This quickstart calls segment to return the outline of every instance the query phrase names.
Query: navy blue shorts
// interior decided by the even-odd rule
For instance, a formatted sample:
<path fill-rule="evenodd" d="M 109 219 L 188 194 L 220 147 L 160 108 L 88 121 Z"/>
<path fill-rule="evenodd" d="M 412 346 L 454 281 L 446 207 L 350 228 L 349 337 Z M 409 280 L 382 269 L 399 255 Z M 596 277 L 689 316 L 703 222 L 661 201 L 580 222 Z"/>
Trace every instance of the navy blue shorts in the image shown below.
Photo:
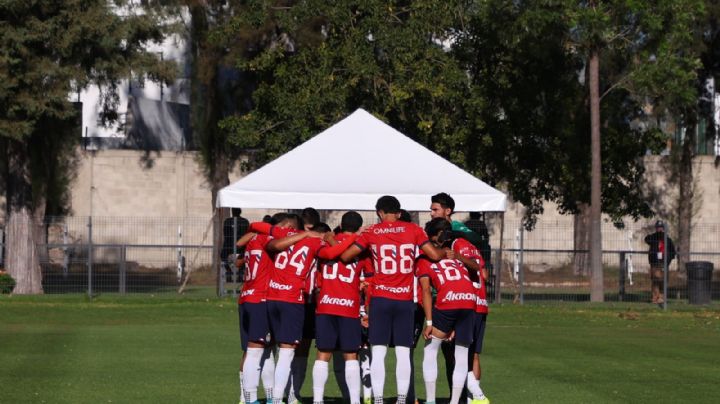
<path fill-rule="evenodd" d="M 316 315 L 316 346 L 319 350 L 326 351 L 332 351 L 339 350 L 345 352 L 357 352 L 362 344 L 362 328 L 359 318 L 354 318 L 323 314 Z"/>
<path fill-rule="evenodd" d="M 369 313 L 369 341 L 371 345 L 400 346 L 409 347 L 413 346 L 413 326 L 416 308 L 416 304 L 412 300 L 406 301 L 396 300 L 379 297 L 373 297 L 370 302 Z"/>
<path fill-rule="evenodd" d="M 298 344 L 302 338 L 304 318 L 305 303 L 292 303 L 268 300 L 267 303 L 267 308 L 271 334 L 274 341 L 278 343 L 291 344 Z"/>
<path fill-rule="evenodd" d="M 486 322 L 487 317 L 487 313 L 475 313 L 474 329 L 473 338 L 473 342 L 471 351 L 477 353 L 481 353 L 482 349 Z"/>
<path fill-rule="evenodd" d="M 461 345 L 468 346 L 473 342 L 474 326 L 474 317 L 475 313 L 473 309 L 439 310 L 433 306 L 432 313 L 432 319 L 434 327 L 447 334 L 454 330 L 455 332 L 455 342 Z"/>
<path fill-rule="evenodd" d="M 316 317 L 315 313 L 316 309 L 316 304 L 312 303 L 308 303 L 304 305 L 305 307 L 303 329 L 303 333 L 302 335 L 303 339 L 311 339 L 315 338 L 316 321 Z"/>
<path fill-rule="evenodd" d="M 238 304 L 241 345 L 242 350 L 246 351 L 248 346 L 248 342 L 256 342 L 265 343 L 269 332 L 269 326 L 267 312 L 267 306 L 266 302 L 256 303 L 248 303 Z"/>

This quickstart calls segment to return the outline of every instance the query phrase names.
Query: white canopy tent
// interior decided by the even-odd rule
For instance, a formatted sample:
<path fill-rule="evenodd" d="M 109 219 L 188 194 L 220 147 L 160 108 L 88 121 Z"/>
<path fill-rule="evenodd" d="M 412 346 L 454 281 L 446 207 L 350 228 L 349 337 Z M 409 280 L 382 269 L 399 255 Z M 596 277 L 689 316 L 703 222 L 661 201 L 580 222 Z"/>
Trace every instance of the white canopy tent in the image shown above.
<path fill-rule="evenodd" d="M 392 195 L 398 198 L 403 208 L 409 211 L 425 211 L 429 209 L 431 195 L 445 191 L 455 199 L 457 211 L 505 212 L 506 206 L 506 195 L 483 182 L 389 126 L 361 108 L 346 118 L 292 150 L 234 183 L 220 190 L 217 200 L 217 207 L 263 208 L 272 209 L 296 209 L 311 206 L 317 209 L 338 210 L 373 210 L 377 199 L 383 195 Z"/>

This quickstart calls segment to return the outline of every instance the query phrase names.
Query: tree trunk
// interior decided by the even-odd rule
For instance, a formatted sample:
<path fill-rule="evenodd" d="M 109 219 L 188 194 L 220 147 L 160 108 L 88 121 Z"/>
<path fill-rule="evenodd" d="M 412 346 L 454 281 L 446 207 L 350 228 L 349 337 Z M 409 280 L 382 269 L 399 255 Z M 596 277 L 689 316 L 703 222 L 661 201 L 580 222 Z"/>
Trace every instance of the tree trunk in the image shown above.
<path fill-rule="evenodd" d="M 579 205 L 579 212 L 574 217 L 574 250 L 579 251 L 577 250 L 589 251 L 589 232 L 590 208 L 588 204 L 583 203 Z M 588 252 L 575 252 L 573 256 L 573 274 L 580 276 L 586 276 L 589 274 L 588 267 Z"/>
<path fill-rule="evenodd" d="M 682 145 L 681 154 L 679 162 L 678 173 L 679 200 L 677 206 L 677 218 L 678 216 L 677 230 L 678 270 L 684 270 L 686 261 L 687 262 L 693 259 L 689 256 L 694 198 L 694 180 L 692 163 L 692 159 L 695 146 L 695 124 L 688 124 L 686 131 L 686 135 Z"/>
<path fill-rule="evenodd" d="M 217 276 L 218 293 L 220 293 L 220 277 L 226 274 L 221 273 L 220 256 L 223 240 L 223 221 L 228 215 L 225 209 L 215 209 L 218 191 L 229 184 L 229 172 L 232 164 L 229 157 L 227 139 L 217 124 L 222 118 L 224 89 L 220 85 L 219 71 L 223 57 L 224 49 L 216 47 L 208 38 L 212 23 L 217 23 L 219 18 L 222 18 L 223 6 L 219 3 L 195 3 L 190 9 L 192 24 L 191 41 L 193 58 L 193 81 L 192 85 L 193 115 L 193 129 L 195 137 L 199 140 L 206 177 L 210 185 L 212 195 L 211 200 L 214 211 L 213 220 L 213 263 Z"/>
<path fill-rule="evenodd" d="M 40 266 L 35 241 L 37 230 L 34 219 L 31 176 L 28 147 L 25 143 L 12 140 L 8 140 L 7 145 L 8 170 L 7 177 L 7 222 L 6 235 L 7 241 L 6 250 L 7 254 L 6 265 L 8 272 L 17 281 L 13 294 L 43 294 Z"/>
<path fill-rule="evenodd" d="M 602 302 L 604 299 L 602 255 L 601 215 L 602 211 L 601 202 L 601 177 L 602 173 L 601 162 L 600 106 L 599 83 L 599 53 L 597 49 L 593 49 L 590 54 L 589 63 L 590 106 L 591 114 L 591 152 L 592 156 L 591 169 L 590 227 L 590 246 L 589 255 L 591 275 L 591 302 Z"/>

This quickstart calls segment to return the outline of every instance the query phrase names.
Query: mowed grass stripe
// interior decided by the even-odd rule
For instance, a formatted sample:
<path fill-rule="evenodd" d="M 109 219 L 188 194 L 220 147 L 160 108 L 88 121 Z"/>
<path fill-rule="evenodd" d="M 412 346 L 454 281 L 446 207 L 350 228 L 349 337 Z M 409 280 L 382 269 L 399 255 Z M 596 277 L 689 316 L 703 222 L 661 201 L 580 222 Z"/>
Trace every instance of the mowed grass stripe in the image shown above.
<path fill-rule="evenodd" d="M 205 403 L 236 402 L 239 353 L 236 304 L 228 299 L 149 298 L 145 296 L 126 298 L 102 296 L 91 301 L 82 296 L 0 297 L 0 381 L 3 385 L 0 402 L 67 403 L 155 403 L 162 402 Z M 720 377 L 720 311 L 717 306 L 702 308 L 678 305 L 665 314 L 653 306 L 638 304 L 558 304 L 514 306 L 505 304 L 491 307 L 483 357 L 483 388 L 494 403 L 599 403 L 716 402 Z M 394 353 L 391 349 L 387 357 L 386 395 L 395 395 Z M 425 397 L 422 376 L 422 345 L 415 352 L 415 380 L 419 397 Z M 314 355 L 312 351 L 303 388 L 304 396 L 311 397 L 311 371 Z M 447 397 L 449 393 L 442 366 L 439 370 L 438 397 Z M 332 372 L 325 392 L 331 397 L 340 397 Z"/>

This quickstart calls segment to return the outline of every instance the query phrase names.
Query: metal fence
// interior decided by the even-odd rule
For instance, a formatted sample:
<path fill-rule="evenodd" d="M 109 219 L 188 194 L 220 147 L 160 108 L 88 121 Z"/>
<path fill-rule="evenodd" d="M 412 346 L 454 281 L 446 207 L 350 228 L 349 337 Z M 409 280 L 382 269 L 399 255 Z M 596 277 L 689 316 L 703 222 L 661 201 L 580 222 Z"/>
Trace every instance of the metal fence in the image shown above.
<path fill-rule="evenodd" d="M 505 222 L 505 231 L 503 237 L 503 251 L 494 251 L 495 276 L 501 279 L 495 284 L 496 292 L 493 297 L 522 303 L 530 301 L 586 301 L 590 299 L 589 257 L 586 249 L 577 248 L 572 217 L 556 221 L 540 223 L 531 231 L 524 230 L 520 222 Z M 648 258 L 648 246 L 644 241 L 645 236 L 654 231 L 654 221 L 625 223 L 623 228 L 617 228 L 612 223 L 604 222 L 602 226 L 602 261 L 604 276 L 603 288 L 605 301 L 651 302 L 650 264 Z M 669 263 L 667 270 L 667 281 L 661 287 L 667 286 L 666 302 L 685 302 L 689 301 L 688 285 L 693 286 L 693 280 L 688 278 L 686 262 L 707 262 L 715 268 L 708 295 L 715 300 L 720 299 L 720 223 L 695 223 L 693 227 L 689 253 L 681 251 L 677 245 L 676 231 L 670 227 L 667 233 L 673 238 L 683 261 L 678 258 Z M 496 248 L 501 236 L 497 232 L 492 239 Z"/>
<path fill-rule="evenodd" d="M 241 272 L 231 264 L 213 269 L 213 264 L 221 265 L 220 260 L 213 257 L 212 218 L 102 217 L 49 217 L 46 221 L 46 244 L 39 246 L 44 293 L 157 293 L 178 291 L 185 282 L 189 288 L 203 288 L 213 292 L 220 289 L 221 294 L 235 294 L 241 286 Z M 502 232 L 498 216 L 488 216 L 487 221 L 492 249 L 492 278 L 488 285 L 494 300 L 524 302 L 556 300 L 561 301 L 584 301 L 590 298 L 590 283 L 587 251 L 575 247 L 573 219 L 539 223 L 532 232 L 524 230 L 519 222 L 505 221 Z M 609 223 L 603 223 L 603 240 L 604 294 L 607 301 L 650 301 L 650 270 L 644 236 L 651 231 L 652 222 L 626 224 L 625 229 L 617 229 Z M 720 223 L 699 223 L 694 226 L 690 253 L 685 260 L 709 262 L 715 267 L 710 298 L 720 300 Z M 668 267 L 667 301 L 688 301 L 688 273 L 676 258 Z M 249 210 L 242 213 L 250 222 L 262 220 L 263 215 L 275 213 L 267 210 Z M 338 225 L 342 212 L 322 212 L 323 219 L 332 227 Z M 414 219 L 422 225 L 429 219 L 429 215 L 423 212 L 414 214 Z M 361 212 L 366 224 L 375 223 L 374 212 Z M 673 237 L 676 233 L 670 228 L 669 233 Z"/>
<path fill-rule="evenodd" d="M 86 293 L 90 295 L 101 293 L 116 293 L 120 294 L 177 292 L 187 280 L 191 287 L 215 290 L 216 275 L 212 268 L 212 246 L 174 245 L 76 244 L 49 244 L 38 246 L 40 251 L 46 253 L 41 255 L 40 263 L 44 293 Z"/>
<path fill-rule="evenodd" d="M 492 295 L 495 300 L 523 303 L 537 301 L 589 301 L 591 290 L 587 251 L 526 249 L 509 249 L 504 251 L 494 250 L 493 281 Z M 644 302 L 651 302 L 651 290 L 650 267 L 648 262 L 647 253 L 627 250 L 603 251 L 602 257 L 603 269 L 603 291 L 605 301 Z M 668 267 L 666 282 L 661 287 L 667 286 L 667 291 L 662 290 L 666 302 L 688 302 L 690 295 L 688 286 L 692 284 L 687 270 L 679 266 L 676 259 Z M 688 262 L 691 266 L 698 262 L 709 263 L 715 268 L 711 281 L 708 281 L 709 288 L 708 295 L 712 300 L 720 300 L 720 253 L 691 253 Z"/>

